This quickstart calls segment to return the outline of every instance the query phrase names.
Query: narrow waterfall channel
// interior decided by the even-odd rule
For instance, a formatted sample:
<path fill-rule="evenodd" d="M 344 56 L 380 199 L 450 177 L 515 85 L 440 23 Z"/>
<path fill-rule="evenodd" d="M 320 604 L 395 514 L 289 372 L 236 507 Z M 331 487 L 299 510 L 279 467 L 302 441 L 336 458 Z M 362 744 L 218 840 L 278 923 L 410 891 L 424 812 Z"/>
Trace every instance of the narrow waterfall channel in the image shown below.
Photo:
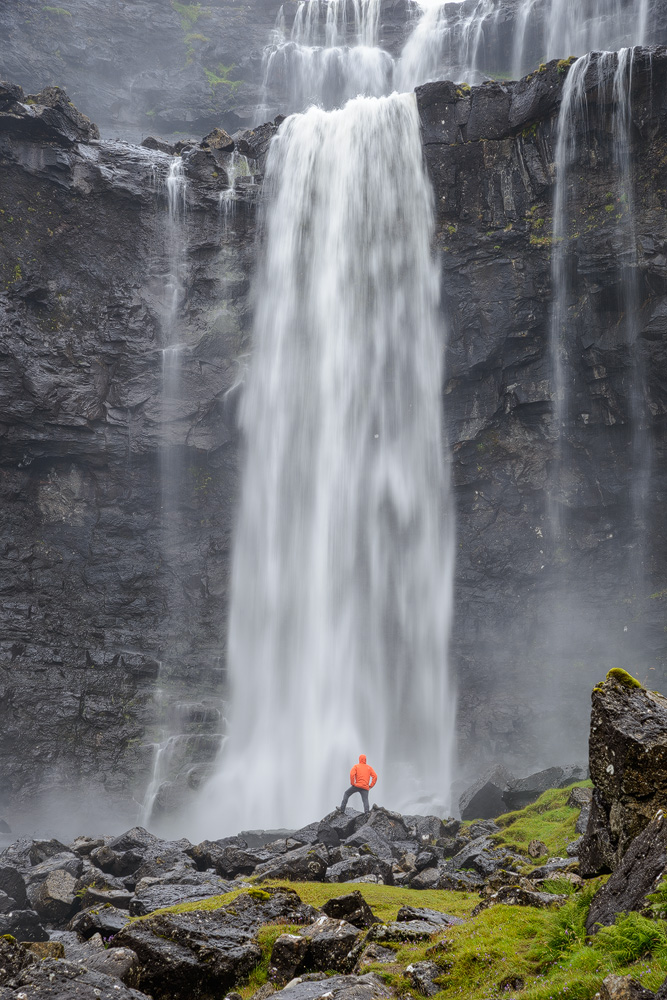
<path fill-rule="evenodd" d="M 452 506 L 443 449 L 441 401 L 443 334 L 438 318 L 438 269 L 431 252 L 433 217 L 431 189 L 424 170 L 415 97 L 409 94 L 357 99 L 330 113 L 315 108 L 285 121 L 271 149 L 267 166 L 266 247 L 256 286 L 255 346 L 241 417 L 248 448 L 234 555 L 228 664 L 230 693 L 229 735 L 214 782 L 206 791 L 208 817 L 215 811 L 216 829 L 230 831 L 249 826 L 305 823 L 331 810 L 338 802 L 357 754 L 364 751 L 379 773 L 378 798 L 386 806 L 404 809 L 449 807 L 455 701 L 446 665 L 452 598 L 453 542 Z"/>

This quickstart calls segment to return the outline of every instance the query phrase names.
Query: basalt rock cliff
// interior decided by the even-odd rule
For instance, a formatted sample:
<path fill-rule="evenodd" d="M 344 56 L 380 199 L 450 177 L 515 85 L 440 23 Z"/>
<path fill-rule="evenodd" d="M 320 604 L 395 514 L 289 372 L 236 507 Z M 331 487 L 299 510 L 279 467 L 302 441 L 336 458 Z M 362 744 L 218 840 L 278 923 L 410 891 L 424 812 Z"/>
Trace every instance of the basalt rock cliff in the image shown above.
<path fill-rule="evenodd" d="M 93 128 L 53 89 L 28 99 L 9 85 L 0 91 L 0 350 L 2 356 L 0 494 L 4 525 L 0 572 L 4 620 L 0 640 L 0 809 L 16 816 L 48 792 L 68 809 L 84 784 L 91 803 L 107 802 L 117 823 L 135 814 L 153 769 L 153 741 L 176 732 L 169 772 L 195 787 L 220 745 L 227 585 L 241 446 L 233 414 L 251 346 L 250 277 L 258 246 L 257 198 L 266 147 L 275 125 L 236 137 L 236 148 L 248 158 L 248 171 L 228 200 L 230 155 L 197 143 L 183 149 L 188 208 L 179 221 L 186 293 L 180 308 L 183 400 L 166 414 L 162 402 L 165 283 L 169 269 L 168 154 L 97 138 Z M 554 496 L 549 486 L 557 448 L 549 346 L 556 121 L 569 65 L 554 62 L 523 82 L 466 88 L 438 82 L 417 90 L 425 154 L 434 187 L 442 281 L 443 348 L 446 352 L 443 410 L 453 454 L 458 546 L 453 664 L 459 679 L 459 742 L 470 768 L 499 757 L 518 769 L 563 758 L 563 746 L 576 756 L 586 731 L 586 692 L 604 664 L 630 665 L 655 688 L 664 683 L 665 526 L 658 512 L 666 490 L 664 445 L 667 312 L 667 51 L 637 50 L 632 69 L 630 142 L 634 198 L 632 231 L 617 184 L 607 63 L 587 77 L 588 122 L 579 125 L 573 206 L 564 245 L 569 281 L 567 356 L 573 382 L 563 430 L 572 458 Z M 165 527 L 159 470 L 167 452 L 179 452 L 178 516 Z M 624 337 L 622 285 L 630 271 L 636 280 L 641 307 L 634 342 Z M 635 446 L 639 424 L 648 462 L 640 467 Z M 562 533 L 553 532 L 553 499 L 561 509 Z M 167 807 L 173 787 L 166 780 L 161 795 Z M 641 474 L 641 504 L 634 488 Z"/>

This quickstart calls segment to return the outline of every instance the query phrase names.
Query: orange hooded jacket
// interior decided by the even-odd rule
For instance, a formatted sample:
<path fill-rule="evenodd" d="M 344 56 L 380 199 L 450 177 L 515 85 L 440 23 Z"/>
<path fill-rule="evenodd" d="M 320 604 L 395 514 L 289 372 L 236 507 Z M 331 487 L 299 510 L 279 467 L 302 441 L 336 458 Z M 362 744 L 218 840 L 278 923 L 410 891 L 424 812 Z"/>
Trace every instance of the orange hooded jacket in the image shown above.
<path fill-rule="evenodd" d="M 377 780 L 377 773 L 366 762 L 366 755 L 359 755 L 359 762 L 353 766 L 350 772 L 350 782 L 352 786 L 368 790 L 376 784 Z"/>

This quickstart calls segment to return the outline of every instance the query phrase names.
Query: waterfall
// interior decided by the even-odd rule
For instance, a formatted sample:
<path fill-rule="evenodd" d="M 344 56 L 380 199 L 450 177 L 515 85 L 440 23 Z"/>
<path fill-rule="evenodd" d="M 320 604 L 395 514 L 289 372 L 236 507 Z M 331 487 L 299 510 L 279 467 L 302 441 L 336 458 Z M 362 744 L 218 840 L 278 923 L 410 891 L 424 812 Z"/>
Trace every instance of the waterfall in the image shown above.
<path fill-rule="evenodd" d="M 256 308 L 254 353 L 241 416 L 248 447 L 233 560 L 229 647 L 229 736 L 219 761 L 219 774 L 206 791 L 206 826 L 219 830 L 309 822 L 332 810 L 347 785 L 350 766 L 363 751 L 379 774 L 378 800 L 387 807 L 447 809 L 450 801 L 455 705 L 446 665 L 452 600 L 453 516 L 441 427 L 443 334 L 438 319 L 439 273 L 430 248 L 433 226 L 432 194 L 422 161 L 418 114 L 414 94 L 358 99 L 331 113 L 316 108 L 285 120 L 270 150 L 267 166 L 266 247 L 255 285 Z"/>
<path fill-rule="evenodd" d="M 264 53 L 264 92 L 281 94 L 281 112 L 300 111 L 311 105 L 333 108 L 358 95 L 380 96 L 389 92 L 392 86 L 393 58 L 378 46 L 380 0 L 327 0 L 300 0 L 291 31 L 288 36 L 282 10 L 271 41 Z"/>

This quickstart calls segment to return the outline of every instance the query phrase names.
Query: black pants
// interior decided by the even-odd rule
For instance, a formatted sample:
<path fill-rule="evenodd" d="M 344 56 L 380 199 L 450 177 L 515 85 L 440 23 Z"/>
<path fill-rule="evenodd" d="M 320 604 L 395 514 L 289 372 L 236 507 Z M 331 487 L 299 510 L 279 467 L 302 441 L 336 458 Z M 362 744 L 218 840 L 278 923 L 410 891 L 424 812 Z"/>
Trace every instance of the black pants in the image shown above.
<path fill-rule="evenodd" d="M 369 791 L 366 789 L 354 786 L 350 786 L 345 792 L 342 801 L 341 810 L 344 811 L 351 795 L 358 792 L 361 796 L 365 814 L 369 813 Z"/>

